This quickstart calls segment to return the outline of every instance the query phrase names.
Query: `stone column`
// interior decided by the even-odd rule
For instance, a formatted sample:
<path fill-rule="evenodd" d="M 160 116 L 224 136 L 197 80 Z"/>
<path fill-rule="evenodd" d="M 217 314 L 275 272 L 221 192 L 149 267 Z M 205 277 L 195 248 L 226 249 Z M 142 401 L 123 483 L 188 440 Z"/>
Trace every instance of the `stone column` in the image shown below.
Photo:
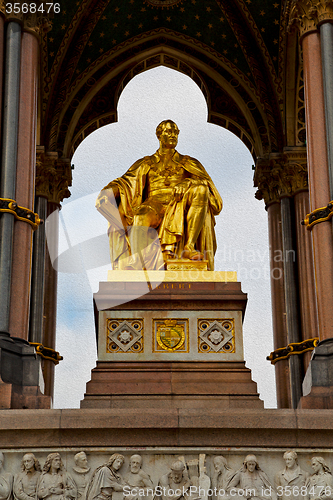
<path fill-rule="evenodd" d="M 329 172 L 328 167 L 325 122 L 325 111 L 321 57 L 320 37 L 317 27 L 318 22 L 317 9 L 326 0 L 296 0 L 290 14 L 290 23 L 295 22 L 299 28 L 303 54 L 305 99 L 307 144 L 310 203 L 310 211 L 326 206 L 330 200 Z M 333 280 L 333 244 L 331 223 L 327 221 L 315 225 L 312 230 L 317 298 L 317 305 L 319 321 L 319 337 L 321 341 L 333 337 L 333 309 L 331 305 L 331 291 Z"/>
<path fill-rule="evenodd" d="M 45 241 L 45 232 L 40 233 L 40 237 L 34 239 L 34 256 L 32 272 L 33 276 L 29 341 L 41 343 L 45 347 L 55 350 L 56 335 L 57 287 L 57 271 L 53 269 L 49 254 L 49 250 L 55 256 L 58 246 L 58 216 L 52 218 L 53 223 L 51 240 Z M 47 218 L 52 212 L 58 214 L 62 200 L 70 196 L 68 188 L 72 183 L 70 160 L 59 160 L 57 152 L 44 152 L 44 147 L 38 147 L 37 154 L 36 197 L 36 205 L 42 206 Z M 45 393 L 53 399 L 54 385 L 54 361 L 43 359 L 43 372 L 45 384 Z"/>
<path fill-rule="evenodd" d="M 6 60 L 4 94 L 4 106 L 2 148 L 2 159 L 0 185 L 0 198 L 10 199 L 15 200 L 18 123 L 19 92 L 20 88 L 20 74 L 21 26 L 15 22 L 10 22 L 7 27 L 6 48 Z M 14 230 L 14 215 L 10 213 L 2 213 L 0 220 L 0 294 L 1 298 L 0 305 L 0 332 L 5 335 L 9 336 L 10 310 L 10 290 L 12 271 L 13 234 Z"/>
<path fill-rule="evenodd" d="M 326 130 L 329 169 L 330 187 L 330 200 L 333 200 L 333 3 L 322 0 L 317 2 L 317 16 L 320 33 L 323 74 L 323 82 L 325 106 Z"/>
<path fill-rule="evenodd" d="M 303 54 L 305 101 L 308 165 L 308 172 L 311 212 L 322 207 L 326 207 L 331 200 L 326 129 L 325 124 L 326 117 L 323 83 L 323 71 L 321 59 L 321 42 L 318 27 L 320 16 L 323 11 L 332 11 L 331 3 L 326 0 L 294 0 L 292 6 L 290 14 L 290 25 L 295 23 L 299 30 Z M 331 221 L 326 221 L 315 224 L 311 230 L 314 254 L 315 281 L 319 327 L 319 336 L 320 342 L 314 351 L 310 365 L 303 383 L 303 397 L 300 403 L 300 407 L 331 407 L 333 385 L 329 375 L 332 370 L 331 361 L 333 350 L 333 309 L 331 303 L 331 292 L 333 280 L 333 250 L 332 227 Z"/>
<path fill-rule="evenodd" d="M 282 243 L 281 218 L 280 201 L 279 203 L 277 184 L 274 178 L 270 174 L 270 165 L 268 161 L 262 161 L 257 161 L 254 180 L 255 186 L 259 188 L 256 194 L 257 199 L 264 199 L 268 216 L 269 241 L 270 249 L 270 267 L 271 285 L 272 317 L 274 344 L 274 349 L 278 349 L 284 347 L 288 344 L 287 335 L 284 282 L 283 250 Z M 281 360 L 275 364 L 275 368 L 277 399 L 278 408 L 291 408 L 291 399 L 289 365 L 288 360 Z"/>
<path fill-rule="evenodd" d="M 21 49 L 21 64 L 20 95 L 19 114 L 16 183 L 16 201 L 18 205 L 33 210 L 34 208 L 35 153 L 36 147 L 37 95 L 38 77 L 38 56 L 39 52 L 38 41 L 34 35 L 24 32 L 22 36 Z M 30 293 L 31 263 L 32 235 L 33 231 L 31 225 L 18 219 L 15 223 L 12 259 L 12 267 L 10 314 L 9 332 L 13 336 L 28 340 Z"/>

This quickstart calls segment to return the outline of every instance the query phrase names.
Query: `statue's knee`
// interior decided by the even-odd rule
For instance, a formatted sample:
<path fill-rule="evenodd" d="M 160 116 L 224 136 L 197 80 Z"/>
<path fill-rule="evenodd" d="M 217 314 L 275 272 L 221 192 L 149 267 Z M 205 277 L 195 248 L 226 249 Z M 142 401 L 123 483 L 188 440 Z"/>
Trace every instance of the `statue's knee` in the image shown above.
<path fill-rule="evenodd" d="M 135 215 L 133 219 L 133 226 L 148 226 L 150 225 L 149 222 L 147 215 Z"/>

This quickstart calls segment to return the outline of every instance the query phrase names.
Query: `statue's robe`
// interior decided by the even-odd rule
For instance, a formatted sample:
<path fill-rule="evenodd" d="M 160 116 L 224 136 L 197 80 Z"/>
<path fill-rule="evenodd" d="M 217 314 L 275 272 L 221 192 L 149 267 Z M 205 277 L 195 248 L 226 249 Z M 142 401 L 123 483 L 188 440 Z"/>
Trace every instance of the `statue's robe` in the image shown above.
<path fill-rule="evenodd" d="M 103 190 L 112 189 L 112 186 L 117 186 L 120 194 L 119 212 L 124 228 L 122 235 L 119 227 L 109 226 L 111 257 L 113 263 L 120 259 L 128 256 L 129 240 L 127 234 L 127 228 L 132 225 L 135 211 L 147 198 L 146 182 L 149 171 L 161 159 L 157 151 L 154 155 L 145 157 L 135 162 L 123 176 L 109 183 Z M 209 188 L 208 207 L 205 221 L 196 243 L 197 250 L 204 254 L 208 261 L 209 270 L 214 270 L 214 255 L 216 251 L 215 223 L 214 216 L 219 214 L 222 208 L 222 200 L 211 178 L 199 161 L 191 157 L 182 155 L 175 151 L 172 159 L 174 163 L 179 164 L 190 176 Z M 157 229 L 162 250 L 174 244 L 176 254 L 180 256 L 185 244 L 186 218 L 186 192 L 180 201 L 171 200 L 166 210 L 161 223 Z"/>

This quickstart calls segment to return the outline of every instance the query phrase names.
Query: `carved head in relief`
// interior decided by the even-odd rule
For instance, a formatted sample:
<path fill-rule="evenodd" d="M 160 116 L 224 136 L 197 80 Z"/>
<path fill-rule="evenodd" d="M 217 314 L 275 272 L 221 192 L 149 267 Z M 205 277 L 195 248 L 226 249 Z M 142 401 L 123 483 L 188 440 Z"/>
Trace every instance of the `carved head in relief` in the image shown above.
<path fill-rule="evenodd" d="M 181 482 L 183 478 L 183 475 L 185 467 L 184 463 L 182 461 L 178 460 L 171 465 L 171 477 L 175 484 L 176 482 L 177 484 Z"/>
<path fill-rule="evenodd" d="M 293 450 L 289 450 L 284 453 L 283 457 L 285 461 L 286 467 L 292 469 L 298 464 L 297 455 L 297 453 Z"/>
<path fill-rule="evenodd" d="M 142 463 L 142 457 L 139 455 L 132 455 L 130 458 L 130 467 L 131 473 L 135 474 L 139 473 Z"/>
<path fill-rule="evenodd" d="M 41 471 L 41 467 L 39 461 L 38 461 L 33 453 L 28 453 L 23 456 L 23 458 L 21 464 L 21 470 L 26 472 L 35 470 L 37 471 Z"/>
<path fill-rule="evenodd" d="M 124 462 L 124 456 L 120 454 L 114 453 L 110 458 L 108 462 L 108 466 L 112 468 L 113 470 L 117 471 L 120 469 Z"/>
<path fill-rule="evenodd" d="M 256 469 L 259 470 L 259 465 L 256 456 L 251 454 L 252 455 L 247 455 L 243 463 L 245 468 L 251 473 L 255 471 Z"/>

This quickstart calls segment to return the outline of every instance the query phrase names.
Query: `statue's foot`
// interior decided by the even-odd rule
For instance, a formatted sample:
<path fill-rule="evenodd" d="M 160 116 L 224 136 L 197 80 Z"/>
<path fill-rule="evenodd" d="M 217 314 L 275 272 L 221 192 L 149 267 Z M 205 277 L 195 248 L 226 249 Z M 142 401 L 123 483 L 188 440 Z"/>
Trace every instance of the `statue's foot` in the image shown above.
<path fill-rule="evenodd" d="M 203 260 L 203 256 L 204 257 L 202 253 L 198 251 L 193 248 L 186 246 L 185 247 L 183 253 L 183 257 L 192 260 Z"/>

